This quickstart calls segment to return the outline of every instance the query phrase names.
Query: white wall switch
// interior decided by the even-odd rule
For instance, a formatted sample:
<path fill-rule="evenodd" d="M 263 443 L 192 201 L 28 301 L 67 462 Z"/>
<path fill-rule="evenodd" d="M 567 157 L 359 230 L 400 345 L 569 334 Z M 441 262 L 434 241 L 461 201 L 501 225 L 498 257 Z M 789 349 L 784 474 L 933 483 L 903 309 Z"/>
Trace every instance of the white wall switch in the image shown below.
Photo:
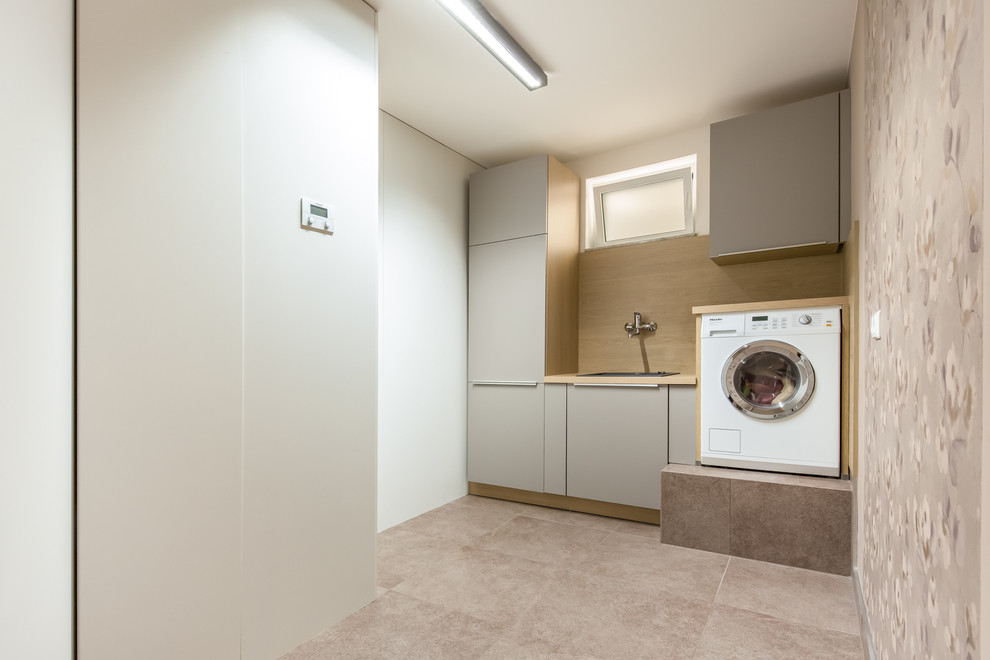
<path fill-rule="evenodd" d="M 877 340 L 881 339 L 881 311 L 879 309 L 870 316 L 870 334 L 872 339 Z"/>
<path fill-rule="evenodd" d="M 335 218 L 333 206 L 307 198 L 301 198 L 300 217 L 300 226 L 304 229 L 326 234 L 333 235 Z"/>

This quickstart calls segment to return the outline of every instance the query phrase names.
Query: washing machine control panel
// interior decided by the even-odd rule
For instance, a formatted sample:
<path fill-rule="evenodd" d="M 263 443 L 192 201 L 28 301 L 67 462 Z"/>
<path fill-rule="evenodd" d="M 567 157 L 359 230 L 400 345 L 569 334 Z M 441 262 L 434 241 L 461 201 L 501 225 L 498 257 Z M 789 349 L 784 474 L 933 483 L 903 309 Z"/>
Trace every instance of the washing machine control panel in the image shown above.
<path fill-rule="evenodd" d="M 747 313 L 745 319 L 745 331 L 747 335 L 812 332 L 817 333 L 839 331 L 839 308 L 818 308 L 812 309 L 785 310 Z"/>
<path fill-rule="evenodd" d="M 743 336 L 745 332 L 746 315 L 742 313 L 726 313 L 724 314 L 707 314 L 702 316 L 702 337 L 720 337 Z"/>

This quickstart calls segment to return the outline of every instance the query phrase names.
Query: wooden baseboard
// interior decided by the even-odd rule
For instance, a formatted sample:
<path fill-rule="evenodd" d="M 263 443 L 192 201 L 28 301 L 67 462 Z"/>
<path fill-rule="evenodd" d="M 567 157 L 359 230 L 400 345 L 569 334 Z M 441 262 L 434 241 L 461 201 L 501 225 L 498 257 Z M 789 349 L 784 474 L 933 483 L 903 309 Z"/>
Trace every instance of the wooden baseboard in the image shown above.
<path fill-rule="evenodd" d="M 604 502 L 568 496 L 544 493 L 472 482 L 468 482 L 468 494 L 578 512 L 658 525 L 661 520 L 661 511 L 656 509 Z"/>
<path fill-rule="evenodd" d="M 854 565 L 852 573 L 852 578 L 860 624 L 860 629 L 861 639 L 863 640 L 864 660 L 877 660 L 877 656 L 874 648 L 872 634 L 868 612 L 862 590 L 858 569 Z"/>

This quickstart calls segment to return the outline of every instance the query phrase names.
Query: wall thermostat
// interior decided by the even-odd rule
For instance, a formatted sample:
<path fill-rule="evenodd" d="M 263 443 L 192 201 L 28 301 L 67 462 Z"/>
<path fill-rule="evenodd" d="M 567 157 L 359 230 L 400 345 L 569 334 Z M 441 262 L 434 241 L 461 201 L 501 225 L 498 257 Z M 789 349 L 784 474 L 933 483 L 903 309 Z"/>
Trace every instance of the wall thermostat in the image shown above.
<path fill-rule="evenodd" d="M 326 234 L 333 235 L 334 231 L 334 209 L 330 205 L 307 198 L 301 198 L 301 209 L 300 224 L 301 228 Z"/>

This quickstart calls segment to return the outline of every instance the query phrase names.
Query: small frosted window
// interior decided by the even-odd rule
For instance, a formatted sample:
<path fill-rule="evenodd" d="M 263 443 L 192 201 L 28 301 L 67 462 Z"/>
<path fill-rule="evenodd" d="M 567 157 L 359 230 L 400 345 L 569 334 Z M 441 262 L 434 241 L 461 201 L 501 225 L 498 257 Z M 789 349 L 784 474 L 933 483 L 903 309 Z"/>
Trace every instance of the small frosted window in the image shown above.
<path fill-rule="evenodd" d="M 671 232 L 681 232 L 685 230 L 685 211 L 684 178 L 676 178 L 603 193 L 601 202 L 605 236 L 607 242 Z"/>
<path fill-rule="evenodd" d="M 586 184 L 587 191 L 586 248 L 592 249 L 694 234 L 694 211 L 696 154 L 661 163 L 587 179 Z"/>

